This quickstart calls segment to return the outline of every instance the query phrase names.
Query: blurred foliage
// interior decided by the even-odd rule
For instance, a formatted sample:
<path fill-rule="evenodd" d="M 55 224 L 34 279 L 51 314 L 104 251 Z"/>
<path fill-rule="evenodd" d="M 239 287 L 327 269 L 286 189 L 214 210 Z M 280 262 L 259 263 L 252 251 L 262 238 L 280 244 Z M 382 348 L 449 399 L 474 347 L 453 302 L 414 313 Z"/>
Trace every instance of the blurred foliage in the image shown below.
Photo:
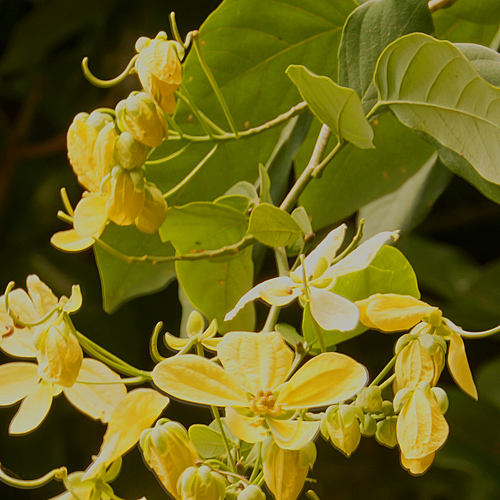
<path fill-rule="evenodd" d="M 144 369 L 152 368 L 147 343 L 156 321 L 163 321 L 169 331 L 178 332 L 182 310 L 164 307 L 177 301 L 176 284 L 155 295 L 130 301 L 111 316 L 103 312 L 99 277 L 92 252 L 75 255 L 64 254 L 51 247 L 48 240 L 55 231 L 66 228 L 55 216 L 61 205 L 58 189 L 66 185 L 71 200 L 77 200 L 81 191 L 67 161 L 64 135 L 75 114 L 102 106 L 112 106 L 137 86 L 132 77 L 111 90 L 96 89 L 85 80 L 79 67 L 83 56 L 89 56 L 92 72 L 105 79 L 122 71 L 134 51 L 135 40 L 142 35 L 153 37 L 158 31 L 168 29 L 168 13 L 175 9 L 181 34 L 198 27 L 220 2 L 216 0 L 189 0 L 128 2 L 117 0 L 4 0 L 0 4 L 0 218 L 1 286 L 14 279 L 22 287 L 27 274 L 36 273 L 58 294 L 68 294 L 73 283 L 81 284 L 85 303 L 75 320 L 78 328 L 116 354 Z M 322 500 L 334 499 L 480 500 L 500 497 L 499 465 L 500 367 L 498 339 L 467 342 L 467 350 L 479 384 L 480 401 L 476 404 L 457 391 L 449 390 L 450 408 L 446 415 L 452 432 L 445 448 L 438 453 L 435 465 L 423 478 L 410 477 L 400 466 L 397 451 L 383 448 L 373 440 L 365 439 L 350 460 L 319 439 L 319 458 L 311 476 L 318 479 L 316 490 Z M 416 270 L 423 298 L 442 308 L 446 316 L 470 331 L 487 328 L 500 324 L 500 263 L 497 243 L 500 239 L 500 208 L 456 176 L 442 195 L 429 198 L 429 214 L 413 233 L 402 238 L 399 246 Z M 7 437 L 7 428 L 16 408 L 1 409 L 0 416 L 0 462 L 23 478 L 37 477 L 64 463 L 71 470 L 82 470 L 100 445 L 103 426 L 86 418 L 71 407 L 59 397 L 40 431 L 18 437 Z M 118 495 L 133 499 L 145 494 L 148 500 L 166 498 L 153 476 L 145 468 L 136 449 L 126 457 L 122 473 L 115 490 Z M 343 350 L 363 362 L 372 371 L 382 368 L 395 340 L 389 336 L 370 333 L 343 345 Z M 497 28 L 466 22 L 453 10 L 438 15 L 437 32 L 459 41 L 481 40 L 488 45 Z M 13 490 L 0 484 L 0 499 L 26 500 L 47 499 L 62 491 L 56 482 L 40 490 Z M 346 205 L 342 215 L 348 217 L 363 204 L 391 192 L 413 173 L 411 164 L 401 172 L 401 182 L 388 187 L 385 193 L 370 193 L 370 186 L 362 186 L 360 206 Z M 181 418 L 186 423 L 210 421 L 209 411 L 193 407 L 187 415 L 174 401 L 169 408 L 169 418 Z M 430 154 L 414 136 L 411 145 L 424 159 Z M 392 127 L 382 121 L 376 141 L 384 142 L 383 126 Z M 327 224 L 332 211 L 318 206 Z M 335 180 L 340 187 L 350 179 Z M 366 167 L 360 151 L 360 169 Z M 332 204 L 343 202 L 332 195 Z"/>

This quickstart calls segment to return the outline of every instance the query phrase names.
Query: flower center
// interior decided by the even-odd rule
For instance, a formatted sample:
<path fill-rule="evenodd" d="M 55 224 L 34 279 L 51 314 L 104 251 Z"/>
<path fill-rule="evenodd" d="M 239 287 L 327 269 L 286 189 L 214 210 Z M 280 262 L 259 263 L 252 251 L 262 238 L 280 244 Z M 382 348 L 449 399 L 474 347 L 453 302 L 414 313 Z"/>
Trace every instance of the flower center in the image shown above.
<path fill-rule="evenodd" d="M 276 417 L 282 413 L 281 405 L 276 405 L 276 402 L 271 390 L 272 389 L 259 389 L 255 397 L 249 402 L 249 407 L 251 411 L 257 414 L 268 414 L 273 417 Z"/>

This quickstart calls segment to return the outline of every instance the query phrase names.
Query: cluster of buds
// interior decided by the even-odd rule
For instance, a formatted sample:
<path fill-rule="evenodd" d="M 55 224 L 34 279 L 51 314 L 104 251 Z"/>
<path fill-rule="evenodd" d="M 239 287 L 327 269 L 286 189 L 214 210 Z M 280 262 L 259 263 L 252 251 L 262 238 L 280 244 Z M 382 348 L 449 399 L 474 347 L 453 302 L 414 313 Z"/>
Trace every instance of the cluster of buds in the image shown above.
<path fill-rule="evenodd" d="M 54 246 L 67 251 L 77 251 L 89 248 L 102 233 L 109 220 L 122 227 L 133 224 L 141 231 L 150 234 L 156 232 L 163 222 L 168 207 L 160 190 L 146 179 L 145 163 L 151 148 L 155 148 L 168 138 L 168 126 L 165 113 L 174 113 L 176 104 L 174 94 L 181 82 L 182 68 L 180 61 L 184 49 L 176 42 L 167 40 L 164 32 L 160 32 L 154 40 L 143 37 L 139 39 L 136 45 L 138 53 L 135 59 L 135 69 L 145 90 L 132 92 L 127 99 L 120 101 L 114 110 L 95 111 L 89 114 L 80 112 L 70 125 L 67 136 L 68 157 L 79 182 L 86 190 L 71 216 L 73 220 L 73 229 L 56 233 L 51 240 Z"/>

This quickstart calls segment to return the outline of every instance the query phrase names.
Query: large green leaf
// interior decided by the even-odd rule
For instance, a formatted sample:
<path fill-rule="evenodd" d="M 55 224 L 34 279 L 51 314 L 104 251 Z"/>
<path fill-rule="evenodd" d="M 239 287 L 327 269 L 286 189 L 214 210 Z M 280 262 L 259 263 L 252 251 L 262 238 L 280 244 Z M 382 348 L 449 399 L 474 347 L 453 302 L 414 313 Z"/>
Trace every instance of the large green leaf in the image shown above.
<path fill-rule="evenodd" d="M 500 170 L 497 165 L 500 154 L 500 90 L 488 84 L 477 72 L 461 52 L 449 42 L 436 40 L 424 34 L 411 34 L 391 44 L 383 53 L 378 63 L 375 80 L 380 96 L 379 106 L 388 106 L 405 125 L 432 136 L 445 147 L 463 156 L 482 177 L 491 182 L 500 183 Z"/>
<path fill-rule="evenodd" d="M 456 46 L 467 58 L 473 66 L 486 81 L 492 85 L 496 86 L 500 86 L 500 54 L 496 51 L 478 44 L 466 43 L 457 43 Z"/>
<path fill-rule="evenodd" d="M 127 263 L 122 259 L 113 255 L 96 244 L 94 249 L 101 280 L 103 299 L 103 306 L 106 312 L 111 313 L 115 311 L 125 302 L 136 297 L 153 293 L 165 288 L 169 283 L 175 279 L 175 270 L 173 262 L 154 265 L 149 262 L 137 262 Z M 121 227 L 110 223 L 101 237 L 104 242 L 126 256 L 135 256 L 140 257 L 146 255 L 162 257 L 174 255 L 174 248 L 168 243 L 163 243 L 157 234 L 149 235 L 138 231 L 135 226 Z"/>
<path fill-rule="evenodd" d="M 349 16 L 343 32 L 339 55 L 339 84 L 355 89 L 366 104 L 366 110 L 370 109 L 376 101 L 376 91 L 373 85 L 373 76 L 378 58 L 387 45 L 404 35 L 414 32 L 432 33 L 434 29 L 433 22 L 427 4 L 427 0 L 372 0 L 360 6 Z"/>
<path fill-rule="evenodd" d="M 337 84 L 327 77 L 316 75 L 303 66 L 292 65 L 287 68 L 286 73 L 297 87 L 310 108 L 320 121 L 329 127 L 339 140 L 346 140 L 363 149 L 373 148 L 373 131 L 365 116 L 360 99 L 354 90 Z"/>
<path fill-rule="evenodd" d="M 330 225 L 354 213 L 360 208 L 370 202 L 395 190 L 419 170 L 434 152 L 434 148 L 419 138 L 395 119 L 390 113 L 386 113 L 373 122 L 375 149 L 362 150 L 349 144 L 335 157 L 325 170 L 321 179 L 313 179 L 299 200 L 312 218 L 313 229 L 317 230 Z"/>
<path fill-rule="evenodd" d="M 361 209 L 359 213 L 359 219 L 366 219 L 363 230 L 364 238 L 368 238 L 382 231 L 398 229 L 402 232 L 407 232 L 421 222 L 432 208 L 436 200 L 444 191 L 453 177 L 450 171 L 437 162 L 437 153 L 435 153 L 425 165 L 399 188 L 395 191 L 370 203 Z"/>
<path fill-rule="evenodd" d="M 412 296 L 418 298 L 420 297 L 416 276 L 409 262 L 399 250 L 390 246 L 383 246 L 368 268 L 338 278 L 331 291 L 353 301 L 362 300 L 376 293 L 392 293 Z M 317 348 L 316 337 L 321 332 L 326 346 L 330 347 L 355 337 L 364 332 L 367 328 L 360 324 L 357 328 L 349 332 L 331 331 L 325 331 L 320 328 L 310 313 L 309 308 L 305 308 L 304 313 L 303 326 L 305 338 L 309 343 L 313 342 Z"/>
<path fill-rule="evenodd" d="M 436 32 L 439 38 L 448 40 L 453 42 L 474 43 L 489 46 L 495 35 L 498 29 L 498 25 L 492 24 L 480 24 L 469 21 L 466 19 L 462 19 L 453 14 L 449 9 L 444 9 L 437 12 L 433 15 L 436 28 Z"/>
<path fill-rule="evenodd" d="M 219 332 L 225 332 L 229 330 L 252 330 L 254 322 L 253 304 L 247 305 L 232 322 L 224 323 L 224 316 L 236 303 L 239 298 L 252 287 L 253 277 L 253 265 L 251 257 L 251 248 L 246 248 L 233 256 L 211 258 L 193 261 L 176 261 L 176 269 L 178 278 L 190 302 L 210 320 L 217 318 L 219 325 Z M 245 215 L 229 206 L 207 202 L 194 202 L 182 207 L 170 208 L 164 223 L 160 229 L 160 235 L 164 241 L 170 241 L 178 253 L 183 254 L 217 249 L 236 243 L 241 240 L 246 233 L 247 219 Z"/>
<path fill-rule="evenodd" d="M 500 23 L 500 3 L 496 0 L 460 0 L 445 11 L 449 14 L 461 19 L 480 24 L 496 24 Z"/>
<path fill-rule="evenodd" d="M 353 0 L 283 0 L 268 2 L 257 0 L 226 0 L 207 20 L 199 30 L 203 54 L 217 81 L 240 130 L 260 125 L 286 111 L 299 102 L 301 97 L 285 74 L 286 69 L 291 63 L 303 64 L 319 74 L 334 76 L 337 70 L 337 48 L 340 42 L 341 30 L 346 18 L 356 5 Z M 224 143 L 176 201 L 180 204 L 198 199 L 211 200 L 222 194 L 233 184 L 241 180 L 253 181 L 258 177 L 258 164 L 266 164 L 279 136 L 279 129 L 271 129 L 254 138 Z M 191 52 L 186 60 L 182 91 L 185 86 L 200 109 L 219 125 L 227 130 L 228 124 L 195 54 Z M 188 153 L 154 168 L 154 181 L 165 191 L 181 180 L 201 159 L 213 145 L 195 144 L 189 148 Z M 189 133 L 205 134 L 192 119 L 192 111 L 180 102 L 175 120 Z M 154 153 L 154 157 L 170 154 L 178 148 L 181 141 L 168 141 Z"/>

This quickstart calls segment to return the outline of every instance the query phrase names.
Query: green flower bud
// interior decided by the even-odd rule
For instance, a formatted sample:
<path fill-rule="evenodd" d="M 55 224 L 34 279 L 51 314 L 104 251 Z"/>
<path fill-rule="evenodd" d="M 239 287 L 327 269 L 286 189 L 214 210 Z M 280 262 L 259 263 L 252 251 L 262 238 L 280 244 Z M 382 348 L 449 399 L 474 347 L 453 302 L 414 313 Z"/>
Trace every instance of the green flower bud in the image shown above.
<path fill-rule="evenodd" d="M 381 444 L 387 447 L 392 448 L 396 446 L 397 442 L 397 435 L 396 431 L 397 423 L 397 416 L 392 416 L 378 422 L 376 431 L 375 436 L 376 440 Z"/>
<path fill-rule="evenodd" d="M 360 407 L 364 412 L 371 413 L 376 413 L 380 412 L 382 407 L 383 401 L 381 393 L 380 387 L 376 386 L 369 386 L 371 387 L 366 387 L 361 390 L 356 399 L 356 406 Z"/>
<path fill-rule="evenodd" d="M 67 142 L 68 156 L 71 164 L 80 184 L 91 192 L 98 192 L 100 189 L 100 183 L 103 176 L 106 175 L 103 171 L 102 165 L 97 165 L 94 153 L 95 144 L 99 133 L 104 127 L 114 120 L 109 114 L 97 111 L 93 111 L 90 115 L 87 113 L 80 113 L 76 115 L 68 130 L 67 137 Z"/>
<path fill-rule="evenodd" d="M 181 500 L 220 500 L 224 499 L 225 495 L 226 482 L 222 475 L 212 470 L 210 467 L 204 465 L 199 468 L 195 467 L 190 467 L 183 472 L 178 481 L 177 488 L 179 492 Z"/>
<path fill-rule="evenodd" d="M 381 412 L 382 413 L 386 416 L 390 416 L 394 414 L 394 409 L 392 401 L 384 400 L 382 405 Z"/>
<path fill-rule="evenodd" d="M 119 128 L 123 131 L 127 131 L 133 136 L 135 140 L 149 147 L 155 147 L 161 144 L 163 140 L 168 138 L 168 125 L 162 110 L 157 105 L 150 95 L 145 92 L 132 92 L 126 100 L 120 101 L 116 107 L 117 120 Z"/>
<path fill-rule="evenodd" d="M 125 131 L 121 133 L 116 142 L 116 160 L 119 165 L 129 170 L 143 166 L 146 160 L 148 153 L 147 147 L 135 140 L 131 133 Z"/>
<path fill-rule="evenodd" d="M 148 234 L 152 234 L 157 231 L 165 219 L 167 211 L 167 204 L 161 192 L 157 187 L 150 183 L 146 183 L 144 186 L 144 193 L 145 195 L 143 208 L 134 222 L 137 228 L 141 231 Z"/>
<path fill-rule="evenodd" d="M 239 494 L 237 498 L 239 500 L 266 500 L 265 494 L 259 486 L 255 485 L 249 485 L 241 492 Z"/>
<path fill-rule="evenodd" d="M 437 401 L 442 414 L 445 414 L 449 406 L 449 401 L 446 393 L 442 388 L 438 387 L 434 387 L 430 389 L 432 390 L 431 391 L 434 395 Z"/>
<path fill-rule="evenodd" d="M 333 406 L 328 409 L 323 418 L 322 427 L 326 432 L 326 434 L 333 446 L 337 448 L 348 457 L 354 452 L 359 444 L 361 438 L 360 421 L 363 421 L 363 413 L 358 407 L 351 405 L 343 405 L 339 406 Z"/>
<path fill-rule="evenodd" d="M 371 415 L 365 414 L 362 421 L 360 426 L 361 434 L 365 436 L 370 437 L 374 435 L 376 431 L 377 426 L 377 422 L 376 421 Z"/>
<path fill-rule="evenodd" d="M 199 457 L 193 445 L 189 439 L 186 429 L 179 423 L 165 419 L 160 419 L 153 429 L 148 429 L 141 434 L 140 443 L 140 447 L 146 463 L 154 472 L 167 491 L 177 500 L 180 498 L 180 493 L 177 488 L 179 478 L 186 469 L 193 466 L 195 462 Z"/>

